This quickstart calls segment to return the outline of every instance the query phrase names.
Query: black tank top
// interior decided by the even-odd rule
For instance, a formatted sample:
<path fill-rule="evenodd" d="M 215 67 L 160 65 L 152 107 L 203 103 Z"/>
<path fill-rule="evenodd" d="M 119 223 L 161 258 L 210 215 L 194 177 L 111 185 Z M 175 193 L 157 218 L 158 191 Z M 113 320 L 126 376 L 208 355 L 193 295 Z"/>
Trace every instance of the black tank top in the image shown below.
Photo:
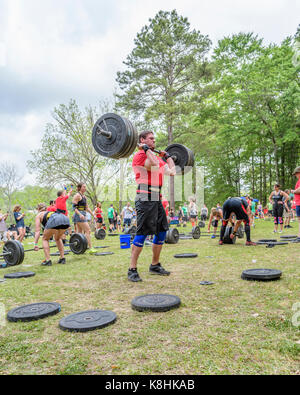
<path fill-rule="evenodd" d="M 46 212 L 43 217 L 42 222 L 42 226 L 45 227 L 49 219 L 54 213 L 55 212 Z"/>
<path fill-rule="evenodd" d="M 75 206 L 79 211 L 85 211 L 87 206 L 87 202 L 86 197 L 80 194 L 80 192 L 79 193 L 82 198 Z"/>
<path fill-rule="evenodd" d="M 282 197 L 281 192 L 280 189 L 277 195 L 275 191 L 275 193 L 272 198 L 273 198 L 274 206 L 278 206 L 279 202 L 283 202 L 283 195 Z"/>

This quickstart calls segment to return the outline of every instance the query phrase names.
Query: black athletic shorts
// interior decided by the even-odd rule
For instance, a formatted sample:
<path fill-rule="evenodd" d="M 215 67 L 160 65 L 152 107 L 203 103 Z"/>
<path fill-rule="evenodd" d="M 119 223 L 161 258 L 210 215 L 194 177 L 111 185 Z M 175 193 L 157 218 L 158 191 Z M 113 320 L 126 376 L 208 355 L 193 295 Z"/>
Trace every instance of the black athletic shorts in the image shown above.
<path fill-rule="evenodd" d="M 242 203 L 240 199 L 234 198 L 230 198 L 224 203 L 223 208 L 223 218 L 224 220 L 228 220 L 230 218 L 230 214 L 233 213 L 236 215 L 236 219 L 239 220 L 243 220 L 248 222 L 249 218 L 246 209 Z"/>
<path fill-rule="evenodd" d="M 273 217 L 278 218 L 282 218 L 283 216 L 284 207 L 283 204 L 279 204 L 277 205 L 273 205 Z"/>
<path fill-rule="evenodd" d="M 169 228 L 166 213 L 164 209 L 161 201 L 148 201 L 142 198 L 138 195 L 135 201 L 135 206 L 137 214 L 137 235 L 157 235 L 161 232 L 168 231 Z"/>
<path fill-rule="evenodd" d="M 109 219 L 109 223 L 110 225 L 114 225 L 114 218 L 107 218 Z"/>
<path fill-rule="evenodd" d="M 213 220 L 212 222 L 212 226 L 215 228 L 219 227 L 218 226 L 218 220 Z"/>

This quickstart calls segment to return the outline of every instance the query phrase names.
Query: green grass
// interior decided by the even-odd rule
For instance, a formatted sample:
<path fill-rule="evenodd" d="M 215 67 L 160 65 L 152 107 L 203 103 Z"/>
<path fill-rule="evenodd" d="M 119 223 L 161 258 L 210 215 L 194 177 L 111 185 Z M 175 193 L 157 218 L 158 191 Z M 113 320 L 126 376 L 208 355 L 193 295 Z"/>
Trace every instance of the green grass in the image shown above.
<path fill-rule="evenodd" d="M 115 255 L 100 257 L 88 255 L 76 256 L 71 254 L 67 256 L 67 266 L 56 265 L 58 257 L 53 257 L 53 267 L 40 267 L 44 253 L 28 253 L 22 265 L 0 270 L 0 277 L 9 272 L 20 271 L 35 271 L 36 276 L 28 279 L 10 280 L 0 284 L 0 300 L 5 306 L 6 312 L 17 306 L 37 302 L 59 302 L 63 310 L 58 315 L 27 323 L 6 323 L 0 330 L 0 374 L 300 374 L 300 327 L 292 326 L 293 304 L 300 301 L 299 283 L 300 275 L 300 244 L 291 244 L 268 249 L 264 246 L 246 247 L 243 240 L 238 239 L 236 245 L 218 246 L 218 241 L 202 236 L 200 240 L 182 240 L 176 245 L 164 245 L 161 263 L 173 273 L 168 277 L 150 276 L 147 269 L 151 261 L 151 247 L 145 247 L 140 259 L 139 272 L 144 282 L 134 284 L 127 281 L 127 270 L 129 266 L 130 250 L 120 250 L 118 238 L 107 237 L 103 242 L 96 241 L 95 245 L 111 245 L 106 251 L 114 251 Z M 105 309 L 114 311 L 119 318 L 115 324 L 100 330 L 86 333 L 71 333 L 61 331 L 58 326 L 59 320 L 68 314 L 89 309 Z M 131 300 L 136 296 L 148 293 L 168 293 L 180 296 L 182 303 L 181 308 L 165 313 L 142 313 L 131 310 Z M 242 281 L 241 271 L 252 268 L 271 268 L 283 270 L 282 280 L 268 283 Z M 256 227 L 252 232 L 252 239 L 273 238 L 271 222 L 257 221 Z M 199 258 L 178 260 L 173 258 L 174 253 L 197 252 Z M 200 281 L 214 281 L 214 286 L 199 286 Z M 294 228 L 284 233 L 295 233 L 297 225 L 293 223 Z"/>

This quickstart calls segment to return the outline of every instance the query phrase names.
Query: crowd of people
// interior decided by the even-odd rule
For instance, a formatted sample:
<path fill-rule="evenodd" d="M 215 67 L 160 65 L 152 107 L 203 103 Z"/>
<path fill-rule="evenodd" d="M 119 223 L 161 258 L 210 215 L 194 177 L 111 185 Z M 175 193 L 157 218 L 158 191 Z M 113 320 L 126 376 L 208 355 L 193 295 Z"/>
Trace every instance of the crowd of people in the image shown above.
<path fill-rule="evenodd" d="M 59 264 L 66 264 L 63 245 L 67 233 L 81 233 L 86 236 L 90 253 L 98 252 L 92 247 L 91 226 L 92 220 L 96 229 L 105 228 L 111 233 L 116 232 L 120 233 L 135 224 L 137 228 L 136 235 L 133 241 L 130 266 L 128 270 L 128 280 L 134 282 L 142 281 L 137 270 L 138 260 L 148 236 L 152 236 L 152 262 L 149 268 L 150 274 L 163 275 L 170 275 L 169 271 L 163 268 L 160 262 L 160 256 L 169 226 L 173 224 L 185 227 L 189 221 L 193 227 L 208 220 L 208 233 L 212 232 L 212 238 L 216 238 L 219 223 L 221 223 L 219 245 L 223 244 L 225 232 L 228 222 L 232 222 L 232 232 L 229 237 L 234 238 L 243 221 L 246 238 L 246 246 L 257 245 L 251 241 L 250 232 L 251 226 L 255 227 L 255 218 L 265 219 L 273 215 L 274 221 L 274 233 L 282 233 L 283 227 L 290 228 L 290 223 L 298 217 L 299 225 L 298 238 L 300 242 L 300 167 L 296 168 L 293 174 L 298 179 L 294 190 L 282 190 L 279 184 L 275 185 L 273 190 L 269 197 L 268 205 L 264 208 L 259 201 L 248 196 L 242 197 L 229 197 L 222 206 L 218 203 L 209 210 L 205 204 L 199 209 L 194 198 L 190 198 L 188 203 L 184 203 L 176 212 L 174 207 L 169 208 L 169 203 L 161 194 L 164 177 L 176 175 L 176 168 L 173 160 L 167 152 L 161 151 L 155 155 L 155 140 L 154 133 L 150 131 L 140 133 L 139 139 L 139 148 L 133 159 L 132 166 L 137 185 L 137 193 L 134 207 L 128 202 L 119 214 L 112 203 L 105 214 L 99 201 L 92 210 L 88 204 L 88 200 L 85 194 L 87 186 L 83 183 L 79 183 L 74 194 L 72 184 L 69 191 L 65 188 L 57 192 L 56 200 L 51 201 L 48 207 L 43 203 L 39 204 L 37 208 L 38 212 L 35 219 L 35 251 L 39 251 L 38 242 L 42 231 L 42 240 L 45 259 L 42 263 L 43 266 L 51 266 L 49 242 L 53 237 L 60 253 Z M 8 230 L 6 223 L 8 213 L 2 214 L 0 209 L 0 236 L 3 241 L 13 238 L 22 243 L 26 233 L 25 216 L 20 205 L 16 205 L 13 210 L 16 226 L 13 230 Z M 72 218 L 74 226 L 72 230 L 66 203 L 72 197 Z M 104 219 L 107 214 L 107 226 Z"/>

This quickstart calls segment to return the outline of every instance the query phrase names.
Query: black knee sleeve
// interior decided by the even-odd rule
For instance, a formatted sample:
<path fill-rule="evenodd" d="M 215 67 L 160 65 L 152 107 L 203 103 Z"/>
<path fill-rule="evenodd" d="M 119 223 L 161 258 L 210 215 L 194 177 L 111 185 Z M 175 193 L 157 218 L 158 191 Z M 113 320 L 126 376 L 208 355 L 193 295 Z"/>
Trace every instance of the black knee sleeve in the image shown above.
<path fill-rule="evenodd" d="M 245 232 L 247 239 L 247 241 L 251 241 L 250 232 L 250 227 L 249 225 L 245 225 Z"/>

